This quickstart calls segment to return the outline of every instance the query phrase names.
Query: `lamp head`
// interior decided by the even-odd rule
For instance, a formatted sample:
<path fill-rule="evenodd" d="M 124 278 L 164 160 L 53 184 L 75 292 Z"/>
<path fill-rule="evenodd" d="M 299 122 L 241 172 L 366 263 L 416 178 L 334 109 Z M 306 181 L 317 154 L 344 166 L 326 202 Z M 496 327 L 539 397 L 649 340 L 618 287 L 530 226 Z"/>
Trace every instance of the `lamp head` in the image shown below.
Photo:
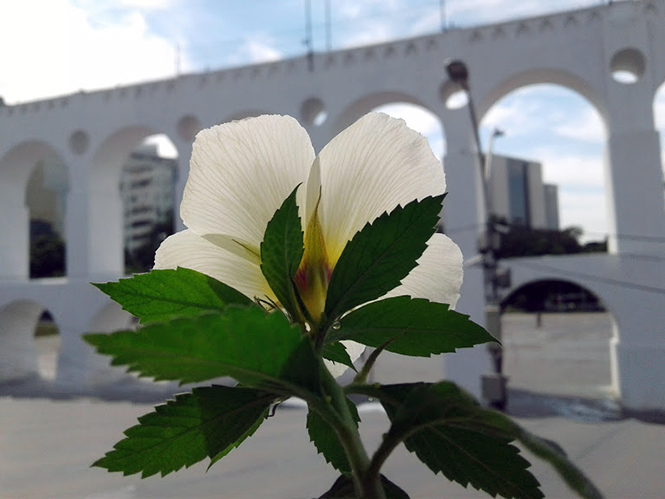
<path fill-rule="evenodd" d="M 465 63 L 461 60 L 455 59 L 456 60 L 449 59 L 444 62 L 444 65 L 447 73 L 450 80 L 460 85 L 467 90 L 468 87 L 468 82 L 469 74 L 468 69 Z"/>

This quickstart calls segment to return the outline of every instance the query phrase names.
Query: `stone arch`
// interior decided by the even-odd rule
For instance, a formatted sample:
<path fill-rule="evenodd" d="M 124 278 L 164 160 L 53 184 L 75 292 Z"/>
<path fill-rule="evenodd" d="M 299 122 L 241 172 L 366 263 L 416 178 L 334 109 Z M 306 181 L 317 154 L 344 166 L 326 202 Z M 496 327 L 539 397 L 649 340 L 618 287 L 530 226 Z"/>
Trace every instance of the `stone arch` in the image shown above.
<path fill-rule="evenodd" d="M 603 98 L 589 81 L 571 72 L 562 69 L 546 68 L 534 68 L 510 75 L 490 89 L 481 101 L 477 103 L 480 122 L 490 109 L 500 100 L 511 92 L 528 86 L 540 84 L 552 84 L 564 87 L 575 92 L 583 97 L 594 106 L 602 118 L 607 131 L 608 126 L 609 113 Z"/>
<path fill-rule="evenodd" d="M 604 271 L 608 262 L 605 255 L 587 255 L 583 257 L 572 255 L 568 256 L 544 257 L 535 257 L 503 260 L 511 270 L 512 280 L 512 287 L 504 292 L 502 302 L 516 291 L 533 283 L 545 281 L 568 282 L 586 290 L 597 298 L 616 323 L 614 329 L 615 337 L 619 335 L 619 325 L 623 311 L 622 304 L 614 289 L 600 281 L 584 277 L 592 269 L 601 276 Z"/>
<path fill-rule="evenodd" d="M 605 166 L 609 135 L 607 123 L 598 105 L 591 101 L 589 92 L 581 93 L 583 85 L 572 78 L 552 77 L 545 81 L 536 79 L 537 73 L 514 80 L 498 100 L 494 100 L 491 108 L 485 109 L 481 125 L 481 140 L 489 155 L 490 144 L 494 145 L 491 154 L 496 161 L 507 164 L 513 160 L 499 160 L 498 155 L 525 161 L 530 165 L 528 179 L 531 184 L 537 178 L 539 184 L 553 184 L 558 191 L 558 204 L 564 211 L 558 210 L 558 215 L 548 213 L 547 203 L 533 203 L 537 199 L 532 196 L 534 228 L 549 228 L 554 225 L 561 229 L 583 223 L 583 240 L 603 240 L 612 225 L 613 210 L 609 209 L 608 196 L 610 190 L 611 174 Z M 493 111 L 506 102 L 518 103 L 518 96 L 528 112 L 529 106 L 539 106 L 532 117 L 524 112 L 515 118 L 511 113 L 508 120 L 499 121 Z M 511 199 L 506 198 L 508 190 L 506 185 L 502 191 L 494 184 L 492 194 L 495 205 L 503 216 Z M 563 104 L 556 108 L 543 97 L 536 95 L 544 91 L 549 99 L 556 99 Z M 497 129 L 505 133 L 495 141 L 491 138 Z M 551 114 L 552 121 L 544 119 Z M 515 87 L 518 82 L 525 85 Z"/>
<path fill-rule="evenodd" d="M 423 101 L 412 95 L 401 91 L 383 91 L 365 95 L 355 100 L 344 108 L 334 121 L 332 131 L 332 136 L 334 136 L 352 124 L 365 114 L 381 106 L 393 103 L 403 103 L 415 105 L 434 113 Z"/>
<path fill-rule="evenodd" d="M 51 354 L 57 355 L 59 340 L 52 346 L 55 350 L 49 352 L 47 374 L 40 362 L 40 353 L 37 348 L 37 341 L 35 337 L 37 325 L 47 308 L 36 302 L 28 300 L 17 300 L 9 303 L 0 308 L 0 380 L 4 381 L 14 379 L 44 377 L 50 380 L 55 380 L 56 359 Z M 54 326 L 58 331 L 57 318 L 51 314 Z"/>
<path fill-rule="evenodd" d="M 555 287 L 561 283 L 564 292 L 562 307 L 575 303 L 576 307 L 565 310 L 531 310 L 526 312 L 502 313 L 502 338 L 504 345 L 503 365 L 513 389 L 542 392 L 560 395 L 596 398 L 617 395 L 616 390 L 619 384 L 612 362 L 611 345 L 617 333 L 616 316 L 602 297 L 600 288 L 591 284 L 566 277 L 554 276 L 531 277 L 512 289 L 510 295 L 504 298 L 503 304 L 518 292 L 528 290 L 530 294 L 540 283 Z M 585 298 L 571 292 L 573 287 L 596 298 L 604 306 L 604 310 L 592 310 L 581 307 Z M 561 379 L 564 374 L 566 382 L 564 387 Z"/>
<path fill-rule="evenodd" d="M 94 274 L 107 275 L 116 275 L 124 273 L 124 232 L 123 201 L 121 191 L 121 179 L 122 171 L 130 156 L 145 139 L 157 135 L 163 135 L 171 139 L 165 131 L 145 126 L 135 125 L 122 128 L 105 139 L 95 152 L 91 172 L 90 197 L 90 232 L 89 236 L 90 246 L 91 269 Z"/>
<path fill-rule="evenodd" d="M 589 294 L 592 300 L 588 300 L 588 297 L 581 298 L 581 301 L 589 304 L 589 307 L 596 307 L 595 302 L 601 309 L 606 310 L 606 306 L 602 299 L 592 290 L 585 286 L 579 284 L 570 279 L 560 277 L 550 279 L 538 277 L 523 283 L 518 287 L 511 289 L 510 293 L 503 297 L 500 305 L 503 311 L 510 305 L 515 305 L 515 297 L 521 292 L 529 290 L 529 298 L 533 298 L 535 302 L 540 300 L 541 296 L 533 296 L 541 293 L 543 289 L 534 289 L 536 285 L 540 285 L 556 287 L 557 284 L 562 284 L 564 294 L 570 289 L 576 288 Z M 558 312 L 569 311 L 577 309 L 585 309 L 584 305 L 577 305 L 576 303 L 574 308 L 569 305 L 573 301 L 568 299 L 567 303 L 562 303 L 558 304 Z M 536 311 L 538 310 L 530 304 L 526 306 L 526 310 Z M 548 304 L 544 303 L 545 307 L 541 311 L 546 310 Z"/>
<path fill-rule="evenodd" d="M 40 140 L 29 140 L 16 145 L 6 152 L 0 160 L 0 209 L 3 215 L 0 225 L 0 259 L 0 275 L 4 278 L 25 278 L 29 277 L 30 251 L 30 209 L 28 203 L 32 199 L 27 191 L 36 169 L 41 169 L 42 188 L 44 182 L 51 183 L 53 199 L 60 207 L 58 219 L 59 232 L 62 238 L 66 238 L 64 210 L 64 195 L 68 187 L 68 176 L 63 156 L 57 148 L 47 142 Z M 43 195 L 40 200 L 47 201 Z M 38 200 L 41 196 L 35 196 Z"/>

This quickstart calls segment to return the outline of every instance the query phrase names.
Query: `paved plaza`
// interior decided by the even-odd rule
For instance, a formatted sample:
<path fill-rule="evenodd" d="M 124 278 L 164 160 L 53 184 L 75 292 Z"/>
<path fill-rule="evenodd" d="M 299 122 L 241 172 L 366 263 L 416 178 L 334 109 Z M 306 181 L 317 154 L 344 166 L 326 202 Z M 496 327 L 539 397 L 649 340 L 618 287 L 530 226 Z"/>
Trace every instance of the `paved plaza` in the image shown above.
<path fill-rule="evenodd" d="M 305 411 L 295 405 L 278 410 L 253 437 L 206 472 L 205 462 L 161 479 L 153 477 L 145 480 L 108 473 L 88 466 L 121 438 L 122 433 L 164 396 L 153 390 L 108 389 L 95 396 L 85 394 L 49 393 L 46 385 L 26 383 L 0 386 L 0 499 L 69 498 L 73 499 L 224 498 L 250 499 L 263 498 L 305 499 L 320 495 L 337 477 L 309 442 L 305 430 Z M 624 414 L 611 398 L 608 339 L 611 333 L 610 318 L 604 314 L 545 314 L 539 328 L 533 315 L 510 314 L 504 317 L 505 372 L 510 376 L 509 412 L 534 433 L 557 441 L 609 498 L 643 499 L 665 497 L 665 420 L 658 414 L 632 416 Z M 402 447 L 389 460 L 383 472 L 415 498 L 478 498 L 489 497 L 474 490 L 467 490 L 433 474 Z M 376 379 L 385 382 L 421 379 L 434 380 L 440 376 L 441 364 L 439 358 L 416 362 L 388 356 L 377 368 Z M 388 421 L 376 404 L 361 404 L 361 431 L 369 447 L 376 447 Z M 534 472 L 548 498 L 574 497 L 548 467 L 534 460 Z"/>

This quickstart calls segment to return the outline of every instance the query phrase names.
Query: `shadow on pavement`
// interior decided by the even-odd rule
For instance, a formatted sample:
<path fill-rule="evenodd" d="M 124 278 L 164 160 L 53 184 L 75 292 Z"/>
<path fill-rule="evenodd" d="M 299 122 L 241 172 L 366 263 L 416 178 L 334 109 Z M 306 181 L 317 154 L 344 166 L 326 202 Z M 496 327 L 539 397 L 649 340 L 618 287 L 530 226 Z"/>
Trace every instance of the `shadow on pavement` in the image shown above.
<path fill-rule="evenodd" d="M 587 423 L 598 423 L 616 421 L 632 418 L 646 423 L 665 425 L 665 411 L 633 411 L 625 409 L 615 400 L 608 398 L 589 398 L 538 393 L 521 389 L 508 389 L 508 399 L 507 414 L 516 418 L 535 419 L 539 418 L 556 417 Z M 87 399 L 148 404 L 160 404 L 171 398 L 176 394 L 188 391 L 195 385 L 179 386 L 173 383 L 158 384 L 127 377 L 114 382 L 83 389 L 74 389 L 61 386 L 53 382 L 34 376 L 4 382 L 0 383 L 0 398 L 68 400 Z M 366 400 L 361 396 L 355 403 L 360 405 Z M 219 384 L 225 380 L 214 380 Z"/>
<path fill-rule="evenodd" d="M 190 388 L 185 386 L 180 387 L 174 384 L 159 384 L 147 382 L 131 378 L 125 378 L 118 381 L 86 388 L 76 388 L 64 387 L 35 375 L 9 381 L 0 382 L 0 398 L 66 400 L 89 399 L 108 401 L 122 401 L 126 402 L 155 404 L 162 403 L 176 394 L 186 391 Z"/>
<path fill-rule="evenodd" d="M 531 418 L 560 417 L 586 423 L 598 423 L 628 419 L 633 419 L 652 424 L 665 424 L 665 411 L 636 411 L 623 408 L 619 402 L 613 399 L 589 398 L 559 395 L 544 394 L 518 389 L 508 389 L 508 408 L 506 412 L 511 416 L 519 418 Z"/>

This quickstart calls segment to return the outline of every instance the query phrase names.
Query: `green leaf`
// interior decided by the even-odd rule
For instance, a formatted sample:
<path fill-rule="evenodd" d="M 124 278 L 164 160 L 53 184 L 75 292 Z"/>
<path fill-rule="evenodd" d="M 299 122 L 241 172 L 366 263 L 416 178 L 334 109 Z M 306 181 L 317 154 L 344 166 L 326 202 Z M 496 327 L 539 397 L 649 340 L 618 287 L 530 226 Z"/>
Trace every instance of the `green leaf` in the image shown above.
<path fill-rule="evenodd" d="M 243 384 L 265 388 L 287 395 L 296 395 L 306 400 L 313 394 L 320 393 L 319 381 L 320 377 L 318 362 L 309 338 L 302 335 L 299 328 L 291 325 L 280 312 L 268 313 L 257 307 L 249 308 L 228 307 L 224 312 L 190 319 L 177 319 L 168 324 L 152 324 L 135 331 L 121 331 L 109 334 L 92 334 L 83 336 L 86 341 L 97 348 L 98 353 L 113 356 L 112 365 L 128 365 L 130 371 L 159 380 L 178 380 L 182 383 L 193 383 L 230 375 Z"/>
<path fill-rule="evenodd" d="M 425 198 L 421 201 L 414 201 L 403 207 L 399 206 L 389 214 L 385 213 L 366 226 L 347 244 L 334 268 L 329 285 L 325 308 L 325 313 L 329 324 L 333 322 L 345 312 L 357 306 L 380 297 L 400 284 L 400 281 L 408 275 L 426 248 L 426 243 L 434 233 L 440 212 L 443 196 Z"/>
<path fill-rule="evenodd" d="M 298 309 L 292 281 L 297 271 L 304 252 L 303 232 L 296 202 L 297 187 L 284 202 L 267 225 L 263 241 L 261 245 L 261 270 L 267 281 L 280 303 L 293 317 L 297 317 L 296 313 Z"/>
<path fill-rule="evenodd" d="M 332 426 L 314 410 L 310 408 L 307 417 L 307 428 L 310 439 L 314 444 L 317 449 L 331 465 L 341 472 L 345 474 L 351 473 L 352 470 L 344 449 L 335 432 Z M 346 400 L 352 417 L 357 425 L 360 420 L 355 404 L 347 398 Z"/>
<path fill-rule="evenodd" d="M 122 472 L 125 476 L 140 472 L 143 478 L 159 473 L 163 476 L 184 467 L 188 467 L 208 457 L 215 461 L 237 446 L 267 418 L 269 406 L 276 398 L 275 394 L 247 388 L 233 388 L 222 386 L 196 388 L 190 393 L 177 395 L 175 399 L 156 407 L 155 411 L 139 418 L 139 424 L 125 431 L 126 438 L 117 443 L 112 450 L 92 465 L 114 472 Z"/>
<path fill-rule="evenodd" d="M 470 347 L 495 340 L 485 329 L 469 320 L 468 316 L 450 310 L 448 305 L 429 301 L 425 299 L 413 299 L 407 296 L 401 296 L 373 302 L 351 312 L 340 320 L 340 329 L 331 329 L 326 339 L 330 341 L 345 340 L 352 340 L 362 344 L 377 348 L 391 340 L 385 350 L 405 355 L 426 357 L 435 354 L 453 352 L 458 348 Z"/>
<path fill-rule="evenodd" d="M 421 383 L 384 386 L 370 389 L 381 401 L 392 423 L 390 430 L 384 437 L 383 446 L 392 447 L 401 442 L 435 473 L 440 472 L 450 480 L 465 486 L 470 485 L 493 496 L 499 495 L 506 498 L 544 498 L 536 479 L 527 469 L 531 464 L 520 455 L 518 448 L 510 444 L 516 437 L 512 428 L 499 413 L 483 409 L 468 395 L 450 382 L 443 382 L 435 384 Z"/>
<path fill-rule="evenodd" d="M 548 462 L 557 472 L 567 485 L 581 497 L 588 499 L 602 499 L 603 495 L 600 491 L 586 475 L 569 460 L 565 454 L 559 448 L 548 441 L 530 433 L 505 416 L 499 415 L 505 418 L 505 424 L 513 427 L 514 434 L 519 442 L 527 449 L 540 458 Z"/>
<path fill-rule="evenodd" d="M 331 361 L 345 365 L 350 368 L 357 372 L 357 371 L 345 347 L 342 343 L 338 342 L 332 342 L 324 345 L 321 353 L 324 358 Z"/>
<path fill-rule="evenodd" d="M 346 474 L 351 473 L 351 467 L 343 447 L 332 427 L 316 412 L 310 409 L 307 416 L 307 428 L 310 439 L 313 442 L 319 453 L 323 455 L 327 462 L 339 471 Z"/>
<path fill-rule="evenodd" d="M 130 278 L 112 282 L 93 284 L 99 289 L 121 305 L 123 309 L 140 319 L 140 323 L 165 322 L 178 317 L 198 316 L 205 312 L 223 310 L 230 305 L 251 305 L 252 301 L 240 292 L 208 276 L 187 268 L 179 268 L 175 270 L 154 270 L 147 274 L 137 274 Z"/>
<path fill-rule="evenodd" d="M 341 475 L 335 482 L 329 491 L 328 491 L 318 499 L 357 499 L 352 478 L 346 475 Z M 409 499 L 408 494 L 403 490 L 385 477 L 384 475 L 380 475 L 381 482 L 386 498 L 387 499 Z"/>

